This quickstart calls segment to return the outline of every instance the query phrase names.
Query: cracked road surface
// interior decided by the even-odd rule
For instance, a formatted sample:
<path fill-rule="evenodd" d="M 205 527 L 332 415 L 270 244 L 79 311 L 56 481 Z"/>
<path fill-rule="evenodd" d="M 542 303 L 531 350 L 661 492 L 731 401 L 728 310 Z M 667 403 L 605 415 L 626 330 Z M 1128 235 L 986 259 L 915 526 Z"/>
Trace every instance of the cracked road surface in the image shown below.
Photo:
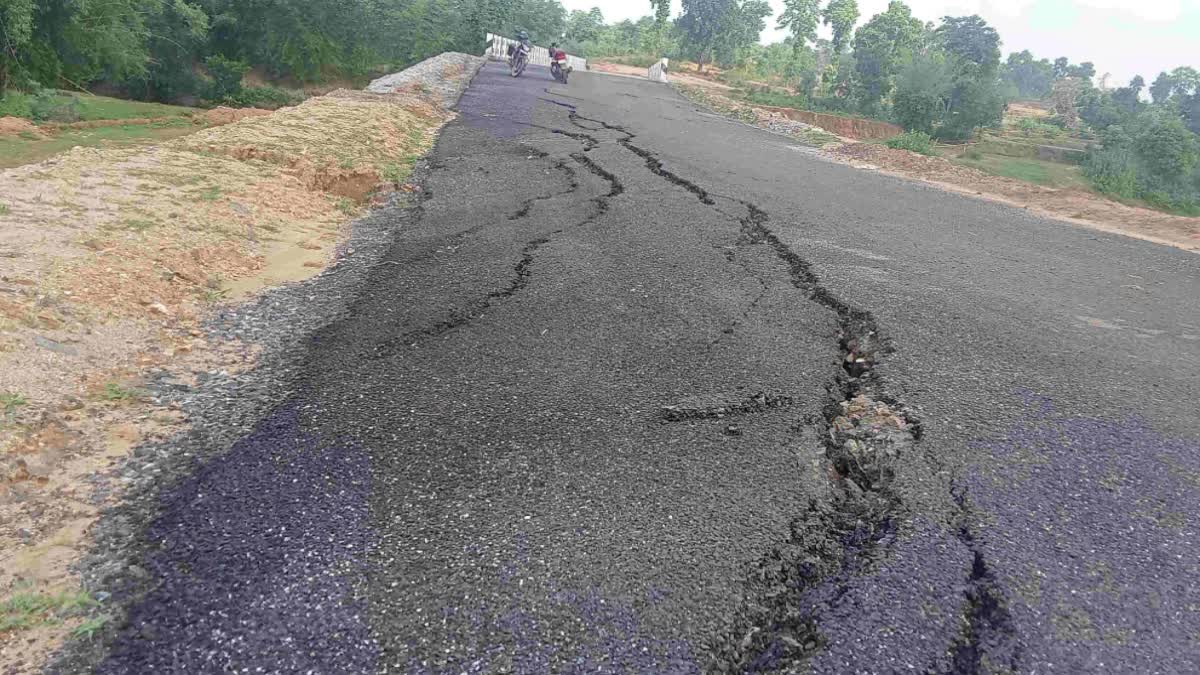
<path fill-rule="evenodd" d="M 1200 275 L 1194 254 L 1031 217 L 1025 212 L 830 163 L 794 141 L 721 119 L 648 82 L 580 73 L 564 88 L 537 67 L 515 81 L 491 63 L 480 72 L 433 153 L 422 200 L 344 318 L 311 337 L 292 396 L 220 458 L 164 493 L 144 567 L 157 586 L 135 605 L 98 672 L 692 673 L 697 672 L 1195 672 L 1200 669 L 1200 415 Z M 885 437 L 860 433 L 872 419 L 890 430 Z"/>

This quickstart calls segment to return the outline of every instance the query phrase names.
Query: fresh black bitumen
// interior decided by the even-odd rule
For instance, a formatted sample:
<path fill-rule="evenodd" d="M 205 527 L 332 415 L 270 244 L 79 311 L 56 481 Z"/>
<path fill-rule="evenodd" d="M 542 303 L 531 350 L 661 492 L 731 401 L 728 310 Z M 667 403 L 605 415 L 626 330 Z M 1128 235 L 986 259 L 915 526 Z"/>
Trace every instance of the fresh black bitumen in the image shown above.
<path fill-rule="evenodd" d="M 495 63 L 482 70 L 430 158 L 421 205 L 399 227 L 341 318 L 310 336 L 280 380 L 280 403 L 217 459 L 162 492 L 140 562 L 152 582 L 112 641 L 98 672 L 770 672 L 805 663 L 813 672 L 1193 672 L 1200 669 L 1197 516 L 1200 511 L 1200 274 L 1193 254 L 1031 217 L 1021 211 L 826 162 L 793 141 L 708 115 L 659 84 L 580 73 L 564 88 L 536 67 L 514 81 Z M 840 401 L 860 391 L 888 402 L 919 432 L 897 462 L 887 486 L 861 496 L 831 483 L 824 440 Z M 840 366 L 849 340 L 869 337 L 885 345 L 875 370 L 858 380 Z"/>

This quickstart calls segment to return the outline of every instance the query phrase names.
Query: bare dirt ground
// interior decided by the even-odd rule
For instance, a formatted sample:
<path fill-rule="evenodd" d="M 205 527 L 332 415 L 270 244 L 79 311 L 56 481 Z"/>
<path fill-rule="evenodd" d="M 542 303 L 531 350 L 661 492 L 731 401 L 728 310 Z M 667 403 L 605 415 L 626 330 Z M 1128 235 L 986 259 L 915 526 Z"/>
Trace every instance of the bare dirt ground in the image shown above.
<path fill-rule="evenodd" d="M 672 61 L 669 76 L 672 82 L 688 86 L 702 87 L 720 92 L 729 91 L 734 88 L 709 77 L 698 76 L 684 64 L 678 65 Z M 647 75 L 647 69 L 638 67 L 600 61 L 589 61 L 589 70 L 596 72 L 634 77 L 645 79 Z M 683 70 L 673 70 L 676 68 L 683 68 Z"/>
<path fill-rule="evenodd" d="M 4 628 L 20 598 L 75 592 L 79 583 L 70 568 L 87 546 L 87 531 L 102 509 L 121 495 L 112 470 L 139 442 L 169 437 L 188 424 L 179 411 L 159 405 L 139 385 L 149 368 L 167 368 L 184 383 L 216 371 L 234 372 L 254 365 L 254 349 L 206 340 L 201 321 L 222 302 L 247 297 L 268 286 L 309 278 L 324 268 L 352 218 L 385 192 L 404 188 L 413 162 L 431 146 L 439 129 L 453 116 L 436 97 L 416 92 L 378 94 L 341 90 L 277 112 L 216 109 L 205 114 L 209 129 L 156 146 L 128 149 L 76 149 L 41 163 L 0 171 L 0 614 L 0 672 L 31 672 L 82 619 L 43 613 L 27 628 Z M 463 67 L 445 77 L 468 78 L 474 73 Z"/>

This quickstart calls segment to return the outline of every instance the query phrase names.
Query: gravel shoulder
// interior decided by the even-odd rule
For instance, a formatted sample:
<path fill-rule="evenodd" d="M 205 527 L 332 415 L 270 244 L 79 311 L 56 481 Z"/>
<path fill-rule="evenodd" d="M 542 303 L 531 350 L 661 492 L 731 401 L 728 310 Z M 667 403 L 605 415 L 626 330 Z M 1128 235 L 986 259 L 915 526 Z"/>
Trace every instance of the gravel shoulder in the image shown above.
<path fill-rule="evenodd" d="M 4 172 L 4 237 L 0 249 L 20 251 L 2 262 L 0 392 L 7 396 L 0 432 L 0 601 L 9 603 L 64 594 L 83 594 L 86 607 L 31 614 L 32 627 L 0 633 L 2 672 L 33 672 L 65 637 L 78 635 L 59 669 L 76 670 L 140 591 L 138 535 L 155 513 L 155 494 L 187 475 L 273 405 L 304 337 L 337 316 L 418 195 L 419 155 L 429 148 L 482 59 L 462 55 L 442 55 L 408 78 L 413 88 L 381 94 L 338 91 L 268 116 L 225 115 L 224 125 L 146 150 L 79 150 L 39 165 Z M 57 190 L 58 203 L 38 198 Z M 78 563 L 90 548 L 81 579 Z"/>

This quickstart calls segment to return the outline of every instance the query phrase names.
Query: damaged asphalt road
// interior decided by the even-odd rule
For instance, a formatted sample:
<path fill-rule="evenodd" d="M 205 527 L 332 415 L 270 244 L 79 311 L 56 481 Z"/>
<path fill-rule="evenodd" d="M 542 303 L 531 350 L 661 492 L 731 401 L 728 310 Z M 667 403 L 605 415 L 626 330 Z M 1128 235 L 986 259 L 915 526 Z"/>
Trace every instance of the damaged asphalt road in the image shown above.
<path fill-rule="evenodd" d="M 1197 517 L 1200 512 L 1200 274 L 1193 254 L 1030 217 L 1024 212 L 833 164 L 791 140 L 708 115 L 659 84 L 581 73 L 563 88 L 536 67 L 517 80 L 490 63 L 469 89 L 431 156 L 421 203 L 407 219 L 343 316 L 309 338 L 285 401 L 218 459 L 163 493 L 142 566 L 152 581 L 94 667 L 105 673 L 152 672 L 793 672 L 1188 672 L 1200 669 Z"/>

